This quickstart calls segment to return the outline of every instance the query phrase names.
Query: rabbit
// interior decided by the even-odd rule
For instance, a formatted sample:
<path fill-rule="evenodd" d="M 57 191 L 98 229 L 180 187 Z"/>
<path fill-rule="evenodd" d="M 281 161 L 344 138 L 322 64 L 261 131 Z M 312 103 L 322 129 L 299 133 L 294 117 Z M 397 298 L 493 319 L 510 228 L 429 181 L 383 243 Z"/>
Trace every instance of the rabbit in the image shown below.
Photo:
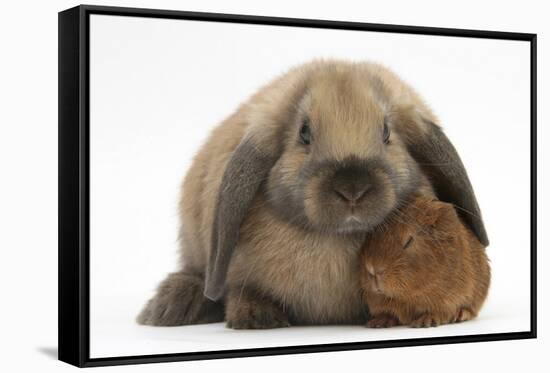
<path fill-rule="evenodd" d="M 372 318 L 367 323 L 368 327 L 389 327 L 397 325 L 407 325 L 413 327 L 430 327 L 444 324 L 469 320 L 476 317 L 487 296 L 490 283 L 490 266 L 484 247 L 459 218 L 452 204 L 424 197 L 417 197 L 404 207 L 394 212 L 388 219 L 390 223 L 369 235 L 365 243 L 360 262 L 363 294 Z"/>
<path fill-rule="evenodd" d="M 263 329 L 296 325 L 349 324 L 364 323 L 369 314 L 360 292 L 359 255 L 367 234 L 380 224 L 413 193 L 446 200 L 458 206 L 464 220 L 486 246 L 488 240 L 474 192 L 464 167 L 454 147 L 437 124 L 437 119 L 415 91 L 388 69 L 375 63 L 338 60 L 315 60 L 293 68 L 262 87 L 216 128 L 196 155 L 183 183 L 179 205 L 181 224 L 179 235 L 181 244 L 181 261 L 179 269 L 164 280 L 137 318 L 139 324 L 165 326 L 227 321 L 225 326 L 235 329 Z"/>

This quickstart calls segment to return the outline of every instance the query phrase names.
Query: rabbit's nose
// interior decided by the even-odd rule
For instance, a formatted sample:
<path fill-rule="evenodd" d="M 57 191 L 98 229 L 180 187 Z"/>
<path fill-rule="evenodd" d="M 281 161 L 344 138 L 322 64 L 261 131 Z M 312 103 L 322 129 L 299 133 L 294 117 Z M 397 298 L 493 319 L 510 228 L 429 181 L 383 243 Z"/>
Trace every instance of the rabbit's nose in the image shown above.
<path fill-rule="evenodd" d="M 340 168 L 334 175 L 332 186 L 333 191 L 338 197 L 340 199 L 352 205 L 357 204 L 368 192 L 373 186 L 373 181 L 370 172 L 363 167 L 352 165 Z"/>
<path fill-rule="evenodd" d="M 360 201 L 365 195 L 370 188 L 369 184 L 358 186 L 353 185 L 349 186 L 348 185 L 340 186 L 335 186 L 334 191 L 339 198 L 349 203 L 354 204 Z"/>

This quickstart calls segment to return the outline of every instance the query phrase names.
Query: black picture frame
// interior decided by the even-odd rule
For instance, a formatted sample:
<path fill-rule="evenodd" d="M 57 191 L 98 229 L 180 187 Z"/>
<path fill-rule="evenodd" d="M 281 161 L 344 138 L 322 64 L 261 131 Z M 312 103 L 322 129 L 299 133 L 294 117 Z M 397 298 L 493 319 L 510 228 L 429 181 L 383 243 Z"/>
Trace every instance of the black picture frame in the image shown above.
<path fill-rule="evenodd" d="M 59 13 L 59 101 L 59 262 L 59 329 L 58 333 L 59 349 L 59 360 L 80 367 L 86 367 L 129 364 L 272 355 L 410 346 L 536 338 L 537 324 L 536 268 L 537 192 L 536 154 L 537 56 L 537 34 L 393 25 L 306 19 L 301 19 L 149 9 L 81 5 Z M 530 65 L 531 90 L 530 94 L 531 184 L 531 244 L 530 248 L 531 278 L 531 323 L 529 331 L 491 334 L 421 338 L 398 340 L 345 343 L 200 352 L 101 358 L 90 358 L 89 346 L 89 146 L 89 20 L 92 14 L 189 20 L 314 28 L 356 30 L 429 35 L 525 41 L 530 43 L 531 58 Z"/>

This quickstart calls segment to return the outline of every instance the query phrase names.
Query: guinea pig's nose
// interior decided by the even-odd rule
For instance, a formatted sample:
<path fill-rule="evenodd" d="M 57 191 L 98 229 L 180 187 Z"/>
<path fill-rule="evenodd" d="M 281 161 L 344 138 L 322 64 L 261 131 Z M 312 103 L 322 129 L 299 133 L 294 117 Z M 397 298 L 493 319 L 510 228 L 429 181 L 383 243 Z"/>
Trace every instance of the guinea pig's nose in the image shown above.
<path fill-rule="evenodd" d="M 377 273 L 374 277 L 374 288 L 377 293 L 382 293 L 382 292 L 379 276 Z"/>

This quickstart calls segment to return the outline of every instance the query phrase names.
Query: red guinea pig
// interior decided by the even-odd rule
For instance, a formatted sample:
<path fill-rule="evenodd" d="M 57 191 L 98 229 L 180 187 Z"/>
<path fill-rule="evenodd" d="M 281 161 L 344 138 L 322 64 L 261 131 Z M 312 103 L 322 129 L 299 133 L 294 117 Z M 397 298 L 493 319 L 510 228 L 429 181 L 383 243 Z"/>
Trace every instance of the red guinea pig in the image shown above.
<path fill-rule="evenodd" d="M 487 295 L 490 282 L 490 269 L 485 249 L 459 218 L 452 204 L 424 197 L 418 197 L 390 217 L 384 229 L 379 230 L 368 237 L 362 252 L 360 277 L 364 300 L 368 305 L 371 317 L 367 324 L 368 327 L 389 327 L 399 325 L 407 325 L 413 327 L 429 327 L 449 323 L 469 320 L 476 317 Z"/>

